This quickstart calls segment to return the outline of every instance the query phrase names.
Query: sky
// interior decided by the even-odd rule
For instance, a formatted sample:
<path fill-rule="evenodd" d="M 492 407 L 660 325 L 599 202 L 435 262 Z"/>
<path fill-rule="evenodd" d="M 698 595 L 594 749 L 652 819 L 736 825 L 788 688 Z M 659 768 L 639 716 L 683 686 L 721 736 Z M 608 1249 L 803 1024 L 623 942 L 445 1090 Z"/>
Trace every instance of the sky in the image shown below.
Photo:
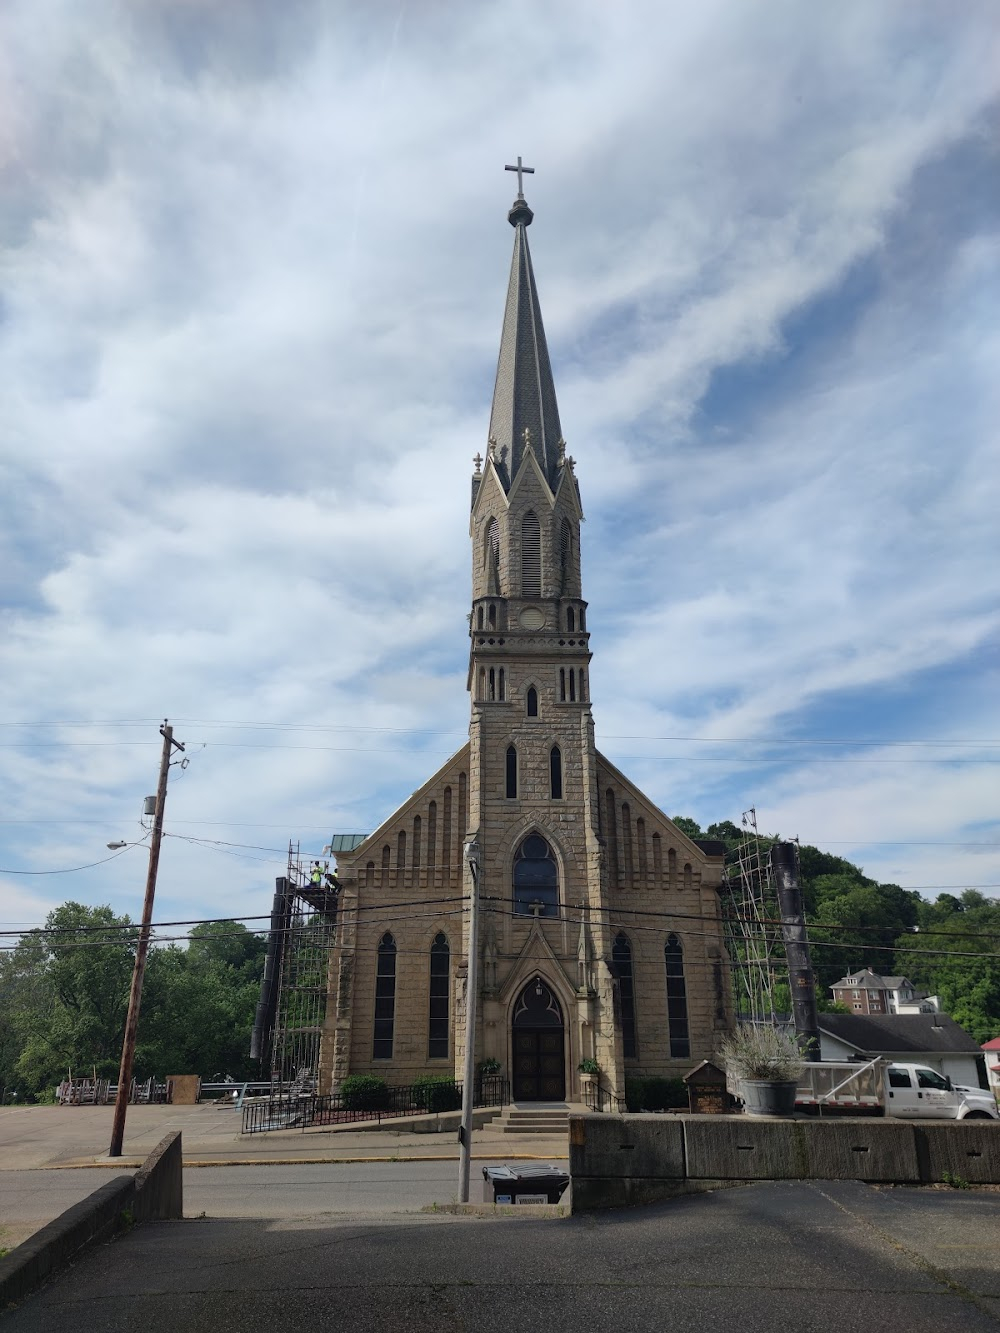
<path fill-rule="evenodd" d="M 6 0 L 0 29 L 0 930 L 35 925 L 67 898 L 139 916 L 146 870 L 142 799 L 156 789 L 161 720 L 169 717 L 189 765 L 171 769 L 155 916 L 160 922 L 266 913 L 291 840 L 312 856 L 337 832 L 370 832 L 464 743 L 468 729 L 469 491 L 473 455 L 485 448 L 513 233 L 505 220 L 517 184 L 503 168 L 523 156 L 534 219 L 529 235 L 563 424 L 584 502 L 583 558 L 598 746 L 668 814 L 737 822 L 752 806 L 762 832 L 802 838 L 930 898 L 969 887 L 1000 895 L 1000 561 L 997 426 L 1000 415 L 1000 38 L 994 0 L 843 0 L 834 7 L 798 0 L 397 2 Z"/>

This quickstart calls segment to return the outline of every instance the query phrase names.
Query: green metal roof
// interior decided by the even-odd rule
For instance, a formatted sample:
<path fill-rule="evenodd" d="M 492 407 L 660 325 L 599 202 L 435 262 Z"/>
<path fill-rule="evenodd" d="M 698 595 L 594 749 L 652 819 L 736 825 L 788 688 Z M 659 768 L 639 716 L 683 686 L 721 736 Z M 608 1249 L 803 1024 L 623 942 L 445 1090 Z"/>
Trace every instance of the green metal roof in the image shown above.
<path fill-rule="evenodd" d="M 346 833 L 342 834 L 332 834 L 328 846 L 324 848 L 324 852 L 334 853 L 349 852 L 353 850 L 366 840 L 369 835 L 361 833 Z"/>

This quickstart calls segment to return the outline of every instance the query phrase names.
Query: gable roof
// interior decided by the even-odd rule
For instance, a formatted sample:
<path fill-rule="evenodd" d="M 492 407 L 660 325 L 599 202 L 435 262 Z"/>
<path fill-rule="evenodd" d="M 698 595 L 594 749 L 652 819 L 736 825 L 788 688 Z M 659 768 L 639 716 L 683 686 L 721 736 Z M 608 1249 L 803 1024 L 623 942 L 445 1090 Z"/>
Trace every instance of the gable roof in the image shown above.
<path fill-rule="evenodd" d="M 880 1016 L 821 1014 L 819 1018 L 820 1031 L 852 1047 L 862 1056 L 957 1052 L 980 1053 L 979 1043 L 948 1015 L 939 1014 L 888 1015 Z"/>
<path fill-rule="evenodd" d="M 833 984 L 832 988 L 879 989 L 886 989 L 884 979 L 869 968 L 865 968 L 857 972 L 849 973 Z"/>

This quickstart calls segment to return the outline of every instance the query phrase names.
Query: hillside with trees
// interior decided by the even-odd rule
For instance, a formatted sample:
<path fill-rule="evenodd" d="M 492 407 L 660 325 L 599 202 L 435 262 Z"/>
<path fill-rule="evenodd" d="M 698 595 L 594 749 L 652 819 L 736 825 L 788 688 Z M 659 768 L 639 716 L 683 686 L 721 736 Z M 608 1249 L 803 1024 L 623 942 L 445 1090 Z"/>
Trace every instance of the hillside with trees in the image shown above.
<path fill-rule="evenodd" d="M 871 879 L 855 864 L 810 845 L 800 846 L 799 868 L 820 1008 L 832 1008 L 831 985 L 849 972 L 866 966 L 881 975 L 904 975 L 922 991 L 939 995 L 944 1009 L 980 1043 L 1000 1034 L 1000 901 L 969 888 L 957 896 L 944 892 L 930 902 L 917 892 Z M 689 836 L 724 841 L 730 859 L 734 860 L 745 833 L 730 820 L 714 824 L 702 831 L 696 822 L 683 816 L 673 819 Z M 760 838 L 762 853 L 779 839 L 774 835 Z"/>

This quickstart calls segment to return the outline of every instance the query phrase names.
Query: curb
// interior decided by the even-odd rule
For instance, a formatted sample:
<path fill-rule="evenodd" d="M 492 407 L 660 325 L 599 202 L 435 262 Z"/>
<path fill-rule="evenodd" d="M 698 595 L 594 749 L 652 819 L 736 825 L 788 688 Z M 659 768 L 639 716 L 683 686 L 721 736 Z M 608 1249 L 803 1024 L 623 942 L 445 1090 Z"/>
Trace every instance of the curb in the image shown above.
<path fill-rule="evenodd" d="M 219 1160 L 184 1160 L 184 1169 L 191 1168 L 349 1164 L 444 1162 L 458 1162 L 458 1154 L 442 1154 L 421 1156 L 405 1155 L 338 1157 L 238 1158 Z M 37 1171 L 94 1169 L 101 1170 L 135 1170 L 143 1164 L 141 1160 L 116 1159 L 115 1163 L 92 1161 L 62 1163 L 28 1169 Z M 471 1161 L 569 1161 L 566 1153 L 545 1154 L 527 1154 L 482 1153 L 472 1154 Z"/>

